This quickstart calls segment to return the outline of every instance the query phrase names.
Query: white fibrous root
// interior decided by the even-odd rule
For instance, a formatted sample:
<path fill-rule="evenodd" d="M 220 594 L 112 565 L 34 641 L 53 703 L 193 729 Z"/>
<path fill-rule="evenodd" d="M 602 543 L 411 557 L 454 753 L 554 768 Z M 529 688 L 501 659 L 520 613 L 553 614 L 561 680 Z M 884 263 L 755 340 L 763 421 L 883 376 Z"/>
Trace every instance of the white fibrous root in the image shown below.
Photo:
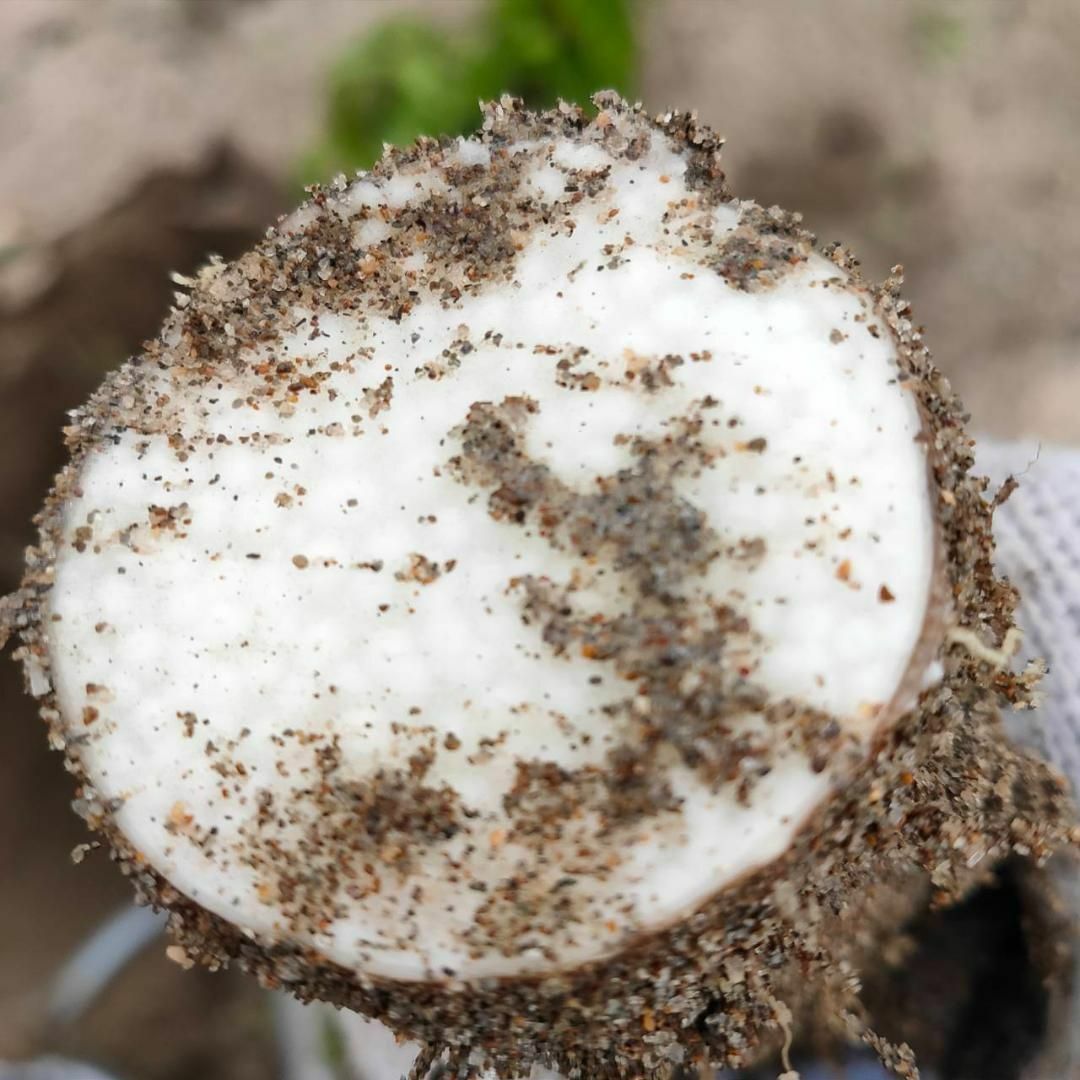
<path fill-rule="evenodd" d="M 678 114 L 654 122 L 609 94 L 591 121 L 575 108 L 535 117 L 508 100 L 489 108 L 481 134 L 393 153 L 369 175 L 319 191 L 249 256 L 181 281 L 187 292 L 156 343 L 122 370 L 75 420 L 76 457 L 47 516 L 37 635 L 24 650 L 30 679 L 85 782 L 84 810 L 148 877 L 186 935 L 268 972 L 270 981 L 374 1011 L 372 987 L 395 986 L 425 1002 L 477 988 L 600 970 L 771 872 L 861 776 L 919 701 L 940 694 L 951 605 L 968 602 L 949 581 L 957 501 L 940 498 L 947 454 L 899 301 L 864 284 L 844 252 L 819 253 L 795 216 L 733 199 L 723 185 L 718 142 Z M 636 1031 L 660 1062 L 690 1061 L 662 1008 L 640 1005 Z M 988 663 L 1009 651 L 954 630 L 948 638 Z M 424 1025 L 392 1004 L 383 1011 L 397 1031 L 424 1041 Z"/>

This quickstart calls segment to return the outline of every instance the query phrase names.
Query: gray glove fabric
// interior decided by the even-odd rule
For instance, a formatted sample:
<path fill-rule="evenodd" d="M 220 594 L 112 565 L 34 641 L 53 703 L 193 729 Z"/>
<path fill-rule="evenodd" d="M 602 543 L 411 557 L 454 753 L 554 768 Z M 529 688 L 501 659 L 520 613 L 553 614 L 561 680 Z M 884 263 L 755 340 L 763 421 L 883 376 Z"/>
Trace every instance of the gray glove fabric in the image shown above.
<path fill-rule="evenodd" d="M 1039 710 L 1012 718 L 1015 736 L 1033 747 L 1068 776 L 1075 789 L 1080 790 L 1080 449 L 1041 446 L 1036 443 L 995 443 L 987 441 L 976 448 L 978 467 L 998 485 L 1012 474 L 1020 484 L 994 517 L 998 568 L 1019 588 L 1022 598 L 1019 614 L 1024 636 L 1020 657 L 1043 657 L 1051 668 L 1044 685 L 1046 696 Z"/>

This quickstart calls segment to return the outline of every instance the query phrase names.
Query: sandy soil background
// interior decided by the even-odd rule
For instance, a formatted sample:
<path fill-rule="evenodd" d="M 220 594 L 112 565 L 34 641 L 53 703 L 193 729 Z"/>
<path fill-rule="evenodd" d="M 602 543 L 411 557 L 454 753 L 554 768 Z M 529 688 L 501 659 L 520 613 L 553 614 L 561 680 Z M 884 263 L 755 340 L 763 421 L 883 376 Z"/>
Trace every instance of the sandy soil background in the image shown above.
<path fill-rule="evenodd" d="M 823 240 L 844 239 L 876 278 L 898 261 L 907 267 L 909 294 L 935 353 L 966 399 L 979 432 L 1080 443 L 1080 7 L 1074 0 L 814 0 L 655 0 L 641 3 L 642 97 L 652 108 L 691 107 L 729 138 L 728 170 L 738 193 L 799 210 Z M 169 270 L 191 271 L 211 252 L 234 256 L 291 200 L 286 186 L 295 162 L 319 133 L 324 73 L 346 39 L 393 12 L 414 8 L 450 25 L 477 11 L 465 0 L 1 0 L 0 31 L 0 593 L 15 585 L 33 514 L 61 457 L 60 425 L 102 375 L 154 331 L 170 300 Z M 67 807 L 69 785 L 21 695 L 13 664 L 0 666 L 0 1061 L 42 1042 L 36 1027 L 47 979 L 75 942 L 128 896 L 128 889 L 100 853 L 74 868 L 67 852 L 86 837 Z M 82 1023 L 51 1041 L 137 1078 L 271 1077 L 274 1059 L 263 995 L 245 980 L 180 973 L 154 948 Z"/>

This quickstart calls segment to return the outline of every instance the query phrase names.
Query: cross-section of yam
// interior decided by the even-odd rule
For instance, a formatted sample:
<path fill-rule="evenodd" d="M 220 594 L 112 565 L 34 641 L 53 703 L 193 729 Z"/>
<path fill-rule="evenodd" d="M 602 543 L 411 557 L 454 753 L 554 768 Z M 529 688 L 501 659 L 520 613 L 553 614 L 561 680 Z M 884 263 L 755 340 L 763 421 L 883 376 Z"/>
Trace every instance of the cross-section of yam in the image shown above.
<path fill-rule="evenodd" d="M 6 623 L 21 632 L 28 681 L 81 783 L 79 806 L 150 900 L 172 910 L 174 930 L 190 955 L 215 965 L 237 958 L 272 984 L 355 1007 L 464 1068 L 526 1069 L 536 1061 L 583 1076 L 664 1075 L 677 1065 L 738 1063 L 809 994 L 850 995 L 877 896 L 912 880 L 954 897 L 1011 848 L 1040 857 L 1065 841 L 1070 817 L 1059 780 L 1003 741 L 995 709 L 1028 702 L 1031 679 L 1004 673 L 1014 594 L 990 573 L 990 517 L 948 387 L 931 365 L 895 287 L 870 288 L 843 250 L 818 251 L 796 215 L 734 199 L 724 184 L 717 139 L 681 113 L 655 119 L 604 94 L 593 119 L 572 107 L 534 116 L 509 99 L 488 107 L 478 135 L 391 151 L 370 174 L 320 190 L 242 260 L 212 264 L 187 285 L 159 338 L 110 378 L 68 429 L 73 455 L 46 508 L 24 588 L 7 606 Z"/>

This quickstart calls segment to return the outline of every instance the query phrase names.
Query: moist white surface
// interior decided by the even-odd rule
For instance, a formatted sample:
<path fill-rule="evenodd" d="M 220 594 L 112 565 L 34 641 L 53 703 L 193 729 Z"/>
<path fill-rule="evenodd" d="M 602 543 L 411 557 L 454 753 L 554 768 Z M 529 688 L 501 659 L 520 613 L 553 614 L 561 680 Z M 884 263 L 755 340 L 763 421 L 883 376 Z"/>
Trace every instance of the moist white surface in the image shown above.
<path fill-rule="evenodd" d="M 351 970 L 408 980 L 546 971 L 592 960 L 678 918 L 780 853 L 838 778 L 794 747 L 780 747 L 745 799 L 734 784 L 712 785 L 664 745 L 656 756 L 682 806 L 599 835 L 597 814 L 587 809 L 542 850 L 520 838 L 505 802 L 521 760 L 600 768 L 627 725 L 612 716 L 634 687 L 609 664 L 573 649 L 558 655 L 524 616 L 517 580 L 528 574 L 575 585 L 575 604 L 610 616 L 629 612 L 623 574 L 602 554 L 588 558 L 488 512 L 489 489 L 463 482 L 451 466 L 472 406 L 525 397 L 536 405 L 522 426 L 527 457 L 579 494 L 635 462 L 627 437 L 666 438 L 688 417 L 700 417 L 709 462 L 673 472 L 677 496 L 702 512 L 728 552 L 683 585 L 688 610 L 726 603 L 748 621 L 710 662 L 770 694 L 831 713 L 859 748 L 909 702 L 895 700 L 923 628 L 930 585 L 934 530 L 919 412 L 898 378 L 893 340 L 866 293 L 818 254 L 754 292 L 735 287 L 704 263 L 739 220 L 739 204 L 702 208 L 684 183 L 684 161 L 659 140 L 640 162 L 614 161 L 606 189 L 571 212 L 574 229 L 536 230 L 523 238 L 511 277 L 447 308 L 425 294 L 399 322 L 370 312 L 328 315 L 294 309 L 294 330 L 273 344 L 244 352 L 239 370 L 198 389 L 160 373 L 176 423 L 196 448 L 179 455 L 165 434 L 118 429 L 86 458 L 77 496 L 68 503 L 48 627 L 52 680 L 86 772 L 103 796 L 121 801 L 113 819 L 132 845 L 181 892 L 262 940 L 307 943 Z M 282 879 L 276 844 L 317 878 L 335 854 L 305 847 L 305 829 L 326 807 L 309 796 L 326 782 L 324 751 L 337 739 L 332 778 L 361 784 L 379 769 L 407 771 L 418 750 L 436 747 L 422 783 L 451 789 L 470 813 L 458 833 L 403 856 L 397 839 L 378 844 L 359 888 L 310 889 L 324 909 L 300 911 Z M 538 913 L 531 926 L 505 937 L 469 935 L 486 896 L 515 877 Z M 536 158 L 524 182 L 553 202 L 565 197 L 562 165 L 595 168 L 602 149 L 568 144 L 520 150 Z M 444 190 L 442 178 L 401 176 L 390 186 L 364 180 L 321 213 L 348 215 Z M 260 364 L 284 362 L 327 377 L 285 407 L 251 406 Z M 588 390 L 565 384 L 557 363 L 583 349 L 570 373 L 591 376 Z M 642 376 L 671 354 L 684 359 L 651 391 Z M 575 898 L 571 916 L 545 906 L 568 879 Z M 385 238 L 369 217 L 353 230 L 359 246 Z M 483 166 L 486 147 L 460 144 L 461 161 Z M 301 228 L 320 212 L 308 207 L 285 228 Z"/>

